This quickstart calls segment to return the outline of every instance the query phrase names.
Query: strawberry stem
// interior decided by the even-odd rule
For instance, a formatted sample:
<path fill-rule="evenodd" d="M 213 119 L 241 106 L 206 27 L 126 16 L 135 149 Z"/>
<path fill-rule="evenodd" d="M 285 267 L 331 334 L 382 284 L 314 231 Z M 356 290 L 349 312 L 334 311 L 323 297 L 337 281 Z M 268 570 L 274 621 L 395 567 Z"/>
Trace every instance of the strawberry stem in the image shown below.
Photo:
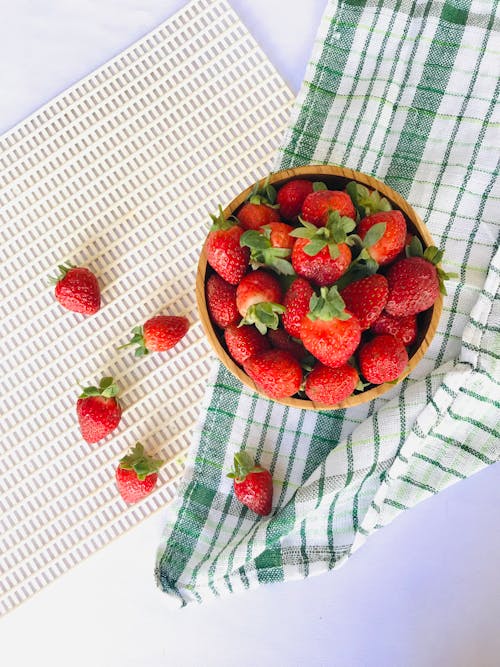
<path fill-rule="evenodd" d="M 56 284 L 61 281 L 65 277 L 69 270 L 77 267 L 68 261 L 64 264 L 58 265 L 58 267 L 60 274 L 54 277 L 49 275 L 49 284 Z"/>
<path fill-rule="evenodd" d="M 135 327 L 132 331 L 133 336 L 129 342 L 123 345 L 118 347 L 117 350 L 123 349 L 133 345 L 138 345 L 134 353 L 138 357 L 144 356 L 150 353 L 146 346 L 143 331 L 143 327 L 139 327 Z"/>

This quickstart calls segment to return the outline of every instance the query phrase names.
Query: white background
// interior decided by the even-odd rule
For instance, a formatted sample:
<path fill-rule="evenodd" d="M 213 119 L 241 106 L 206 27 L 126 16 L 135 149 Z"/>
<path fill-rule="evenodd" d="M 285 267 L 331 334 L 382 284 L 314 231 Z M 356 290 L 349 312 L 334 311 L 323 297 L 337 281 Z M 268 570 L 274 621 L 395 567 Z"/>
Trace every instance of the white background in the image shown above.
<path fill-rule="evenodd" d="M 341 570 L 306 581 L 274 585 L 243 595 L 171 612 L 153 582 L 154 559 L 164 520 L 160 512 L 62 578 L 3 619 L 0 624 L 0 662 L 7 667 L 35 665 L 55 667 L 160 667 L 261 666 L 286 667 L 498 667 L 500 663 L 500 468 L 497 464 L 418 506 L 375 535 Z M 0 27 L 0 131 L 5 131 L 80 78 L 111 58 L 183 6 L 185 0 L 3 0 Z M 326 0 L 229 0 L 287 82 L 297 93 Z"/>

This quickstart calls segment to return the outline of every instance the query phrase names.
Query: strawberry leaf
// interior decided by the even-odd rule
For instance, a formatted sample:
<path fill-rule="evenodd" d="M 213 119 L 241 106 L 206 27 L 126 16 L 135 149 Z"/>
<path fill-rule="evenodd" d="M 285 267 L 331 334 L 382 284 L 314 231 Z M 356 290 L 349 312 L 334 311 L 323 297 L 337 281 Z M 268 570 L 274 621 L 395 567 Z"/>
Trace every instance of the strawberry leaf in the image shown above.
<path fill-rule="evenodd" d="M 164 463 L 163 461 L 153 458 L 145 454 L 144 448 L 141 443 L 137 442 L 130 454 L 127 455 L 120 460 L 119 467 L 126 470 L 134 470 L 139 480 L 143 481 L 148 475 L 158 472 Z"/>
<path fill-rule="evenodd" d="M 314 256 L 318 254 L 322 249 L 326 247 L 328 243 L 325 239 L 319 238 L 310 240 L 304 247 L 303 252 L 310 256 Z"/>
<path fill-rule="evenodd" d="M 313 183 L 313 190 L 314 192 L 323 191 L 328 189 L 325 183 L 321 181 L 318 181 Z"/>
<path fill-rule="evenodd" d="M 417 236 L 413 236 L 411 240 L 409 245 L 407 245 L 405 249 L 405 253 L 408 258 L 413 257 L 424 257 L 424 252 L 422 243 Z"/>
<path fill-rule="evenodd" d="M 309 306 L 310 310 L 307 316 L 313 321 L 319 319 L 327 321 L 334 319 L 347 320 L 352 316 L 345 311 L 345 303 L 340 295 L 336 286 L 330 288 L 321 286 L 320 295 L 314 294 L 311 297 Z"/>
<path fill-rule="evenodd" d="M 101 396 L 105 398 L 109 398 L 117 396 L 119 392 L 118 386 L 115 383 L 112 377 L 105 377 L 101 379 L 98 387 L 92 386 L 83 387 L 79 398 L 87 398 L 93 396 Z"/>
<path fill-rule="evenodd" d="M 378 191 L 374 191 L 370 192 L 368 188 L 352 180 L 346 187 L 346 191 L 350 196 L 357 211 L 360 217 L 363 218 L 374 213 L 382 211 L 390 211 L 392 207 L 390 203 L 386 198 L 382 197 Z"/>
<path fill-rule="evenodd" d="M 285 312 L 286 308 L 280 304 L 272 302 L 262 302 L 250 306 L 245 316 L 241 321 L 239 326 L 246 325 L 255 325 L 257 329 L 261 334 L 265 335 L 268 329 L 277 329 L 279 325 L 279 315 Z"/>
<path fill-rule="evenodd" d="M 234 479 L 239 482 L 243 481 L 247 476 L 249 474 L 255 472 L 262 472 L 263 468 L 255 464 L 253 459 L 246 451 L 242 450 L 234 455 L 234 470 L 227 474 L 227 477 Z"/>
<path fill-rule="evenodd" d="M 270 240 L 256 230 L 246 230 L 240 238 L 240 246 L 244 247 L 245 246 L 254 249 L 263 250 L 271 247 L 271 243 Z"/>
<path fill-rule="evenodd" d="M 66 275 L 70 269 L 77 267 L 69 262 L 65 264 L 58 265 L 58 267 L 60 274 L 54 277 L 49 275 L 49 284 L 56 284 L 62 280 Z"/>
<path fill-rule="evenodd" d="M 228 230 L 239 222 L 235 216 L 229 216 L 227 219 L 225 216 L 221 205 L 219 204 L 218 208 L 219 212 L 219 216 L 210 214 L 213 223 L 209 231 L 209 232 L 221 230 Z"/>
<path fill-rule="evenodd" d="M 368 231 L 365 236 L 363 240 L 363 245 L 366 249 L 374 245 L 381 239 L 385 232 L 387 226 L 385 222 L 381 222 L 373 225 Z"/>
<path fill-rule="evenodd" d="M 443 252 L 434 246 L 431 246 L 426 248 L 423 255 L 424 259 L 435 265 L 436 265 L 442 260 L 443 256 Z"/>
<path fill-rule="evenodd" d="M 256 182 L 247 200 L 251 203 L 257 205 L 263 204 L 273 208 L 278 208 L 279 206 L 275 203 L 277 195 L 276 189 L 269 182 L 271 174 L 269 175 L 261 186 L 259 182 Z"/>

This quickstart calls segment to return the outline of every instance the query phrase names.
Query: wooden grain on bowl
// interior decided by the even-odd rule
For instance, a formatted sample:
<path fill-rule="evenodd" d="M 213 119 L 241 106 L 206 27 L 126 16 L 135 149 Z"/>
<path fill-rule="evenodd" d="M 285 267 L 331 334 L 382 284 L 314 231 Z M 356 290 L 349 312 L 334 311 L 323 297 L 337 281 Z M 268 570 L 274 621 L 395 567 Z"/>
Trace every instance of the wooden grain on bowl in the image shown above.
<path fill-rule="evenodd" d="M 390 187 L 373 177 L 344 167 L 324 165 L 310 165 L 277 172 L 271 176 L 269 182 L 277 188 L 296 178 L 304 178 L 324 181 L 329 189 L 344 189 L 348 182 L 355 181 L 377 191 L 389 200 L 393 208 L 398 209 L 404 214 L 409 232 L 419 236 L 425 247 L 435 245 L 424 223 L 405 199 Z M 201 322 L 208 339 L 217 356 L 227 369 L 245 385 L 254 391 L 263 395 L 248 375 L 234 362 L 225 349 L 221 338 L 217 335 L 209 316 L 206 303 L 205 284 L 211 269 L 207 264 L 205 253 L 201 252 L 198 265 L 196 283 L 196 296 Z M 398 378 L 397 384 L 413 370 L 425 354 L 434 336 L 442 310 L 443 299 L 441 294 L 432 308 L 419 316 L 419 331 L 417 340 L 409 352 L 409 362 L 405 372 Z M 369 401 L 380 396 L 394 387 L 394 383 L 384 383 L 361 393 L 353 395 L 344 401 L 334 406 L 324 405 L 307 399 L 293 398 L 280 399 L 279 403 L 293 407 L 312 410 L 331 410 L 352 407 Z M 225 208 L 224 213 L 226 217 L 236 213 L 239 208 L 247 199 L 252 189 L 253 184 L 241 193 Z"/>

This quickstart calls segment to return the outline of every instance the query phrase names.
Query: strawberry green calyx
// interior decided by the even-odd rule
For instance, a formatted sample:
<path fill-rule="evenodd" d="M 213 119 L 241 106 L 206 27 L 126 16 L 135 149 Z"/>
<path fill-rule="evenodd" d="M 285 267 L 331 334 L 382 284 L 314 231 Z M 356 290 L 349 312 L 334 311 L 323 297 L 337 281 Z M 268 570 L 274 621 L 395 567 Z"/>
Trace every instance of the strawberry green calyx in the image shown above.
<path fill-rule="evenodd" d="M 329 214 L 327 222 L 324 227 L 317 227 L 313 224 L 300 218 L 299 219 L 303 226 L 290 232 L 290 236 L 298 238 L 309 239 L 309 243 L 304 247 L 304 252 L 310 256 L 314 256 L 320 252 L 323 248 L 328 247 L 331 259 L 336 259 L 340 253 L 338 245 L 348 242 L 348 234 L 353 231 L 356 225 L 355 221 L 348 217 L 342 216 L 336 211 L 332 210 Z"/>
<path fill-rule="evenodd" d="M 279 208 L 279 204 L 276 204 L 277 193 L 275 188 L 269 183 L 270 174 L 263 183 L 261 186 L 259 182 L 256 182 L 247 200 L 251 203 L 257 205 L 264 204 L 272 208 Z"/>
<path fill-rule="evenodd" d="M 132 328 L 132 337 L 129 343 L 123 345 L 117 348 L 119 350 L 124 349 L 130 346 L 137 345 L 137 347 L 134 352 L 135 356 L 140 357 L 149 354 L 149 350 L 147 349 L 144 337 L 144 331 L 142 326 Z"/>
<path fill-rule="evenodd" d="M 234 455 L 234 470 L 227 474 L 228 478 L 234 479 L 239 482 L 243 481 L 250 473 L 264 472 L 264 469 L 260 466 L 255 464 L 251 456 L 245 451 L 240 451 Z"/>
<path fill-rule="evenodd" d="M 276 330 L 279 325 L 279 315 L 284 313 L 286 309 L 283 305 L 273 302 L 260 302 L 249 307 L 247 311 L 244 319 L 240 322 L 239 326 L 248 325 L 254 325 L 262 335 L 266 334 L 268 329 Z"/>
<path fill-rule="evenodd" d="M 447 295 L 445 284 L 445 281 L 453 278 L 457 278 L 459 274 L 453 273 L 447 273 L 440 267 L 437 265 L 443 260 L 443 251 L 434 246 L 429 246 L 424 251 L 423 246 L 419 238 L 414 236 L 405 250 L 406 255 L 408 258 L 413 257 L 422 257 L 428 261 L 436 267 L 439 284 L 440 294 Z"/>
<path fill-rule="evenodd" d="M 58 267 L 60 274 L 54 277 L 52 276 L 49 277 L 49 284 L 56 284 L 65 278 L 66 274 L 72 269 L 76 268 L 76 266 L 68 262 L 64 264 L 58 265 Z"/>
<path fill-rule="evenodd" d="M 350 319 L 351 315 L 345 310 L 345 303 L 340 295 L 336 286 L 331 287 L 321 287 L 320 295 L 313 294 L 310 300 L 310 310 L 306 317 L 313 321 L 320 319 L 326 321 L 334 319 L 345 320 Z"/>
<path fill-rule="evenodd" d="M 317 181 L 313 183 L 313 191 L 316 192 L 326 190 L 328 189 L 326 184 L 324 182 L 320 181 Z"/>
<path fill-rule="evenodd" d="M 112 377 L 105 377 L 101 379 L 98 387 L 94 386 L 82 387 L 82 392 L 78 398 L 87 398 L 93 396 L 100 396 L 106 398 L 110 398 L 115 397 L 119 394 L 119 389 Z"/>
<path fill-rule="evenodd" d="M 119 467 L 126 470 L 134 470 L 138 479 L 142 481 L 148 476 L 154 473 L 157 473 L 164 463 L 163 461 L 155 459 L 145 454 L 144 448 L 140 442 L 137 442 L 131 452 L 120 460 Z"/>
<path fill-rule="evenodd" d="M 366 249 L 363 249 L 357 257 L 351 263 L 348 269 L 335 284 L 335 285 L 339 291 L 345 288 L 348 284 L 369 276 L 377 272 L 379 265 L 369 254 Z"/>
<path fill-rule="evenodd" d="M 390 202 L 377 191 L 371 191 L 367 188 L 359 183 L 352 181 L 346 186 L 346 191 L 351 198 L 360 218 L 363 218 L 374 213 L 384 211 L 390 211 L 392 208 Z"/>
<path fill-rule="evenodd" d="M 249 230 L 243 233 L 240 239 L 240 245 L 249 247 L 251 251 L 250 256 L 250 262 L 254 269 L 264 265 L 268 266 L 280 274 L 287 275 L 295 275 L 295 272 L 290 262 L 285 259 L 291 255 L 291 250 L 287 248 L 281 248 L 273 247 L 270 240 L 270 229 L 263 227 L 261 233 L 255 230 Z"/>
<path fill-rule="evenodd" d="M 238 223 L 238 219 L 234 216 L 229 216 L 227 219 L 225 216 L 221 205 L 219 203 L 218 209 L 220 214 L 216 215 L 210 214 L 210 218 L 212 219 L 212 225 L 209 231 L 211 232 L 213 231 L 228 230 Z"/>

